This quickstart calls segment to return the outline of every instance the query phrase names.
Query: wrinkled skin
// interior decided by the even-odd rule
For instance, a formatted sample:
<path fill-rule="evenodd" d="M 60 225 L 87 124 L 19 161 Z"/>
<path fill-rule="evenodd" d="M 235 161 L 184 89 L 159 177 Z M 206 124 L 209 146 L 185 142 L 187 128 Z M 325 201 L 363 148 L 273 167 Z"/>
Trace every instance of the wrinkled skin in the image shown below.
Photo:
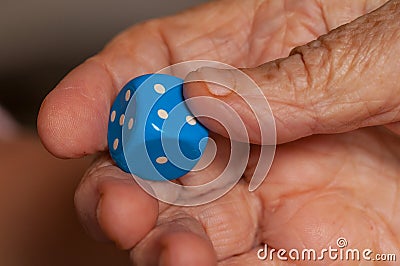
<path fill-rule="evenodd" d="M 76 193 L 76 206 L 83 225 L 95 238 L 101 240 L 110 239 L 122 248 L 131 250 L 132 263 L 140 265 L 224 265 L 291 264 L 277 260 L 260 262 L 257 258 L 257 250 L 265 243 L 274 248 L 324 248 L 334 246 L 338 237 L 346 237 L 350 248 L 369 248 L 376 252 L 400 254 L 400 219 L 399 188 L 400 173 L 399 104 L 398 70 L 393 54 L 400 55 L 395 21 L 400 21 L 398 3 L 393 1 L 381 9 L 354 22 L 365 26 L 365 34 L 353 23 L 319 39 L 319 43 L 296 48 L 290 57 L 245 70 L 261 86 L 271 105 L 277 124 L 278 146 L 275 160 L 267 178 L 258 190 L 252 193 L 247 191 L 247 182 L 254 166 L 251 159 L 243 180 L 225 196 L 211 203 L 197 207 L 179 207 L 163 204 L 148 195 L 126 174 L 113 165 L 107 155 L 101 155 L 86 174 Z M 68 158 L 104 151 L 106 147 L 106 132 L 110 106 L 119 89 L 132 77 L 157 70 L 170 64 L 191 59 L 211 59 L 246 68 L 253 67 L 288 55 L 293 48 L 311 41 L 337 27 L 381 6 L 386 1 L 254 1 L 230 0 L 213 2 L 172 17 L 155 20 L 132 27 L 114 39 L 103 51 L 74 70 L 49 94 L 42 106 L 38 121 L 38 128 L 44 145 L 56 156 Z M 183 178 L 182 182 L 190 183 L 191 177 L 201 181 L 216 173 L 223 164 L 223 156 L 219 156 L 206 170 Z M 201 83 L 185 88 L 185 96 L 211 95 L 213 89 Z M 215 95 L 235 106 L 235 94 Z M 227 139 L 214 135 L 218 146 L 223 147 Z M 210 128 L 222 134 L 221 130 L 209 121 L 202 121 Z M 252 143 L 259 142 L 257 132 L 250 132 Z M 371 29 L 375 30 L 376 38 L 365 38 Z M 392 18 L 386 24 L 379 21 L 383 17 Z M 253 158 L 257 153 L 257 145 L 252 146 Z M 314 134 L 347 132 L 348 133 L 324 135 Z M 323 265 L 336 262 L 324 261 Z"/>

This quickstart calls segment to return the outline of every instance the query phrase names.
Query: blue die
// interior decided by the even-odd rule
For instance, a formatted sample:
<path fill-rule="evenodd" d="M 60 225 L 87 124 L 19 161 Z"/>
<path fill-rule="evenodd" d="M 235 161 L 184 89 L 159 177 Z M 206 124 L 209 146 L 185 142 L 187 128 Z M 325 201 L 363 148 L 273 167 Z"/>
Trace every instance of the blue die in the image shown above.
<path fill-rule="evenodd" d="M 207 143 L 208 135 L 207 129 L 196 121 L 184 102 L 182 92 L 183 80 L 173 76 L 162 74 L 149 74 L 135 78 L 125 85 L 116 98 L 111 110 L 108 131 L 108 145 L 111 156 L 118 166 L 126 172 L 131 173 L 148 180 L 169 180 L 176 179 L 186 174 L 196 165 L 204 151 Z"/>

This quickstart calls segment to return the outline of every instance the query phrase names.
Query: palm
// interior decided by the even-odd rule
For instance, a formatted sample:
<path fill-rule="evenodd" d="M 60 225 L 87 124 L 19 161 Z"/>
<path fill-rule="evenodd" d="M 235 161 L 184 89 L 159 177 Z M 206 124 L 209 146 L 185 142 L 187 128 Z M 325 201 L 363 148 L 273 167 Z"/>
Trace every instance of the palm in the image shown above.
<path fill-rule="evenodd" d="M 145 256 L 170 227 L 185 228 L 211 241 L 219 260 L 230 265 L 235 261 L 250 264 L 257 261 L 256 250 L 263 241 L 276 248 L 312 247 L 320 248 L 334 242 L 338 236 L 345 236 L 353 248 L 368 241 L 368 247 L 377 251 L 384 247 L 391 247 L 393 252 L 398 251 L 400 247 L 395 245 L 399 233 L 394 226 L 400 218 L 395 216 L 395 189 L 398 185 L 395 174 L 398 169 L 399 155 L 393 152 L 395 145 L 400 146 L 399 142 L 377 129 L 372 129 L 335 136 L 318 136 L 279 146 L 273 168 L 263 185 L 254 193 L 249 193 L 244 179 L 229 194 L 214 202 L 198 207 L 185 208 L 161 205 L 156 227 L 150 231 L 149 225 L 131 223 L 137 220 L 137 209 L 145 209 L 132 201 L 132 192 L 113 192 L 112 185 L 105 181 L 111 172 L 120 179 L 132 180 L 113 166 L 95 165 L 79 188 L 76 198 L 78 211 L 93 233 L 98 234 L 97 224 L 94 210 L 99 196 L 94 196 L 98 190 L 103 195 L 101 215 L 97 218 L 103 231 L 124 248 L 133 248 L 132 255 L 135 261 L 152 261 Z M 75 157 L 104 150 L 106 146 L 106 134 L 109 109 L 112 101 L 119 89 L 132 77 L 145 73 L 154 72 L 173 63 L 194 59 L 207 59 L 220 61 L 239 67 L 250 67 L 287 55 L 292 48 L 310 41 L 318 36 L 379 6 L 383 1 L 327 1 L 320 4 L 316 1 L 303 2 L 293 1 L 217 1 L 171 18 L 167 18 L 136 26 L 118 36 L 100 54 L 89 60 L 70 74 L 45 100 L 38 123 L 39 131 L 46 147 L 58 156 Z M 187 251 L 190 255 L 201 256 L 201 248 Z M 74 121 L 73 125 L 66 123 L 57 123 L 58 128 L 52 127 L 57 120 Z M 380 201 L 375 201 L 370 197 L 373 188 L 373 195 L 379 194 Z M 272 109 L 280 107 L 278 102 L 270 101 Z M 176 248 L 185 249 L 189 244 L 176 244 Z M 123 219 L 115 219 L 116 213 L 123 213 Z M 218 161 L 204 171 L 212 171 Z M 378 238 L 378 232 L 386 234 L 384 238 Z M 60 138 L 69 145 L 59 145 Z M 156 206 L 152 205 L 147 208 L 150 213 Z M 343 10 L 343 5 L 352 6 Z M 76 114 L 81 114 L 77 121 Z"/>
<path fill-rule="evenodd" d="M 170 206 L 160 213 L 159 224 L 191 216 L 198 220 L 211 240 L 222 265 L 255 265 L 262 262 L 257 259 L 257 250 L 262 247 L 261 243 L 266 243 L 269 247 L 277 249 L 310 248 L 320 250 L 329 246 L 336 247 L 336 240 L 344 236 L 348 242 L 348 248 L 370 249 L 377 253 L 398 253 L 400 249 L 398 241 L 400 234 L 397 224 L 400 220 L 400 210 L 397 201 L 398 174 L 400 170 L 400 140 L 381 128 L 375 128 L 356 131 L 340 135 L 314 136 L 292 143 L 283 145 L 278 148 L 273 166 L 265 182 L 255 193 L 248 192 L 246 182 L 242 181 L 227 195 L 207 205 L 189 208 Z M 146 239 L 138 248 L 146 244 Z"/>

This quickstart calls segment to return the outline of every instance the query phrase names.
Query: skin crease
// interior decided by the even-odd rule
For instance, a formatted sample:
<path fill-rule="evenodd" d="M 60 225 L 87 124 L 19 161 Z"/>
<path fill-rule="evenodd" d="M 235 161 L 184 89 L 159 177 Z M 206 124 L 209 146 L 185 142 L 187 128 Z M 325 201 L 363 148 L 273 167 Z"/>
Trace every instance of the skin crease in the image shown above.
<path fill-rule="evenodd" d="M 132 263 L 138 265 L 253 265 L 283 265 L 291 262 L 269 261 L 259 262 L 255 252 L 265 243 L 274 248 L 323 248 L 334 245 L 338 237 L 346 237 L 350 248 L 369 248 L 376 252 L 400 254 L 399 207 L 400 139 L 385 128 L 377 126 L 335 135 L 314 135 L 278 146 L 276 157 L 269 175 L 260 188 L 254 193 L 247 192 L 247 183 L 257 156 L 257 146 L 253 146 L 252 156 L 243 180 L 225 196 L 209 204 L 197 207 L 177 207 L 158 202 L 143 192 L 131 178 L 113 165 L 107 155 L 101 155 L 85 175 L 75 195 L 75 203 L 82 222 L 91 235 L 99 240 L 110 239 L 123 249 L 130 249 Z M 211 2 L 173 17 L 154 20 L 132 27 L 115 38 L 103 51 L 74 70 L 48 95 L 42 105 L 38 120 L 39 133 L 46 148 L 56 156 L 68 158 L 104 151 L 106 147 L 106 132 L 110 106 L 119 89 L 132 77 L 157 70 L 172 63 L 193 59 L 210 59 L 225 62 L 238 67 L 255 67 L 265 62 L 288 56 L 292 49 L 309 41 L 382 5 L 384 1 L 257 1 L 228 0 Z M 335 91 L 323 91 L 320 85 L 314 90 L 297 90 L 293 101 L 284 102 L 293 95 L 284 82 L 266 91 L 277 122 L 278 140 L 284 142 L 322 131 L 314 126 L 301 99 L 306 96 L 316 99 L 324 95 L 335 96 Z M 308 46 L 294 50 L 292 58 L 274 62 L 252 70 L 244 70 L 253 77 L 270 74 L 273 81 L 278 77 L 302 85 L 301 80 L 284 76 L 293 73 L 286 69 L 299 69 L 300 77 L 305 65 L 302 60 L 309 50 Z M 354 115 L 351 109 L 335 113 L 335 106 L 343 107 L 341 99 L 361 101 L 358 87 L 354 86 L 333 99 L 326 114 L 329 121 L 317 120 L 331 133 L 355 129 L 341 127 L 345 121 L 352 126 Z M 223 162 L 218 158 L 206 169 L 192 177 L 204 181 L 217 172 Z M 397 112 L 393 109 L 371 118 L 365 125 L 388 124 Z M 204 84 L 198 84 L 198 91 L 187 88 L 186 95 L 208 89 Z M 394 1 L 380 12 L 390 14 L 396 6 Z M 374 98 L 367 97 L 365 103 L 377 105 Z M 329 44 L 339 49 L 341 44 L 333 39 Z M 221 147 L 224 140 L 215 135 L 217 146 Z M 321 265 L 333 264 L 341 262 L 321 261 Z M 387 95 L 394 104 L 396 93 Z M 290 119 L 297 109 L 298 120 Z M 389 126 L 396 133 L 396 123 Z M 346 35 L 345 30 L 333 33 Z M 213 21 L 204 24 L 198 21 Z M 280 64 L 283 70 L 275 69 Z M 368 91 L 367 96 L 374 96 Z"/>

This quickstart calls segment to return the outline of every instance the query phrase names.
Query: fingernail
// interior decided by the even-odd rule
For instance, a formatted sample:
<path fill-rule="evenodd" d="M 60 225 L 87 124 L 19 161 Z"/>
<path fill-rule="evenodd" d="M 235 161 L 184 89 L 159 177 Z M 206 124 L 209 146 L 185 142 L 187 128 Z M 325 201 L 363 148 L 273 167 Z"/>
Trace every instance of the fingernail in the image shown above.
<path fill-rule="evenodd" d="M 209 91 L 212 95 L 219 96 L 226 96 L 230 94 L 235 88 L 235 78 L 232 72 L 228 70 L 211 68 L 209 67 L 204 67 L 190 73 L 186 78 L 184 82 L 191 82 L 200 81 L 205 82 Z"/>

